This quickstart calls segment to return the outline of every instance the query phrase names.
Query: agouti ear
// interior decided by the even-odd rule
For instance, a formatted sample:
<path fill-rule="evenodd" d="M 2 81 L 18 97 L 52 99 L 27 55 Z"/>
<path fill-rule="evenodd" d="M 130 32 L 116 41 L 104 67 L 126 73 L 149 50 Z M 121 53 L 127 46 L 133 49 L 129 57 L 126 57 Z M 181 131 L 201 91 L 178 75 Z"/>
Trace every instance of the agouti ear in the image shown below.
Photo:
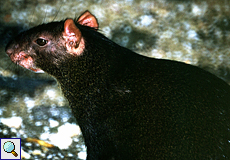
<path fill-rule="evenodd" d="M 66 21 L 64 23 L 64 27 L 63 38 L 65 39 L 65 43 L 67 51 L 72 54 L 75 55 L 80 55 L 81 53 L 80 54 L 82 47 L 83 44 L 80 43 L 83 43 L 81 32 L 76 26 L 73 20 L 74 19 L 66 19 Z"/>
<path fill-rule="evenodd" d="M 77 20 L 78 23 L 82 25 L 88 26 L 96 29 L 97 30 L 99 26 L 98 22 L 95 16 L 90 13 L 89 11 L 85 11 Z"/>

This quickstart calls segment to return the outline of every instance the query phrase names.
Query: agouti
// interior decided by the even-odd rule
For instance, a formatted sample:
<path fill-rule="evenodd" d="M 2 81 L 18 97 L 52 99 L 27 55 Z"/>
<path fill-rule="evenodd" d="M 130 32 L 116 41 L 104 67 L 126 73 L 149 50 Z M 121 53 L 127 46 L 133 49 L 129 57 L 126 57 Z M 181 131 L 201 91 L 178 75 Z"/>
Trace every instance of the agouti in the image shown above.
<path fill-rule="evenodd" d="M 57 79 L 65 96 L 68 100 L 73 112 L 82 131 L 87 149 L 87 160 L 155 160 L 160 159 L 191 160 L 196 159 L 201 160 L 230 159 L 230 88 L 227 83 L 213 75 L 197 67 L 176 61 L 151 58 L 140 55 L 126 48 L 120 46 L 110 40 L 97 31 L 99 26 L 96 17 L 86 10 L 77 20 L 67 19 L 63 21 L 42 24 L 20 34 L 6 46 L 6 52 L 14 63 L 36 72 L 46 72 Z"/>

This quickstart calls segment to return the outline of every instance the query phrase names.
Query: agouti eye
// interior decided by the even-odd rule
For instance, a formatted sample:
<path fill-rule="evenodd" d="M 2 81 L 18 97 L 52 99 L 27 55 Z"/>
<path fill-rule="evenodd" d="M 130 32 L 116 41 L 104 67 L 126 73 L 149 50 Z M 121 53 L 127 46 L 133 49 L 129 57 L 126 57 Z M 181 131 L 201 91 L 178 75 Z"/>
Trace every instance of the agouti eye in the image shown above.
<path fill-rule="evenodd" d="M 35 41 L 39 46 L 43 46 L 47 44 L 49 42 L 47 40 L 40 38 L 39 38 Z"/>

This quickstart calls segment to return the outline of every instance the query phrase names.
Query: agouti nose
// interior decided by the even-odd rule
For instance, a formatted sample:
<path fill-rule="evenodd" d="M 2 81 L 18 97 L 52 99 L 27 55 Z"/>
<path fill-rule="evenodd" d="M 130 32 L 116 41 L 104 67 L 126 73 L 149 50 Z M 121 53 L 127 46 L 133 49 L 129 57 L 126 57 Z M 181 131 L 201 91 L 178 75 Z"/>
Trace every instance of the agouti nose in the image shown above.
<path fill-rule="evenodd" d="M 6 48 L 5 51 L 7 54 L 7 55 L 11 55 L 13 53 L 13 49 L 9 48 Z"/>
<path fill-rule="evenodd" d="M 15 43 L 9 42 L 6 47 L 5 50 L 5 52 L 9 55 L 10 55 L 20 46 L 13 44 Z"/>

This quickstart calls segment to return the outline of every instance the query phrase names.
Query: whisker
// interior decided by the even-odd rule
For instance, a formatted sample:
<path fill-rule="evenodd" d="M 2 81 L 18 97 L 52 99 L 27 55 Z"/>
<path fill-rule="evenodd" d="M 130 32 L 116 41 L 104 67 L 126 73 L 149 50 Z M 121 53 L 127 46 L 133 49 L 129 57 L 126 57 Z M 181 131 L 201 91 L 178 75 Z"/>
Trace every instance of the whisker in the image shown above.
<path fill-rule="evenodd" d="M 46 6 L 45 16 L 43 20 L 43 24 L 44 23 L 46 22 L 46 18 L 47 14 L 48 6 Z"/>
<path fill-rule="evenodd" d="M 55 20 L 57 17 L 58 13 L 59 13 L 61 8 L 63 5 L 63 3 L 62 3 L 57 12 L 55 16 L 52 21 L 56 21 Z"/>

